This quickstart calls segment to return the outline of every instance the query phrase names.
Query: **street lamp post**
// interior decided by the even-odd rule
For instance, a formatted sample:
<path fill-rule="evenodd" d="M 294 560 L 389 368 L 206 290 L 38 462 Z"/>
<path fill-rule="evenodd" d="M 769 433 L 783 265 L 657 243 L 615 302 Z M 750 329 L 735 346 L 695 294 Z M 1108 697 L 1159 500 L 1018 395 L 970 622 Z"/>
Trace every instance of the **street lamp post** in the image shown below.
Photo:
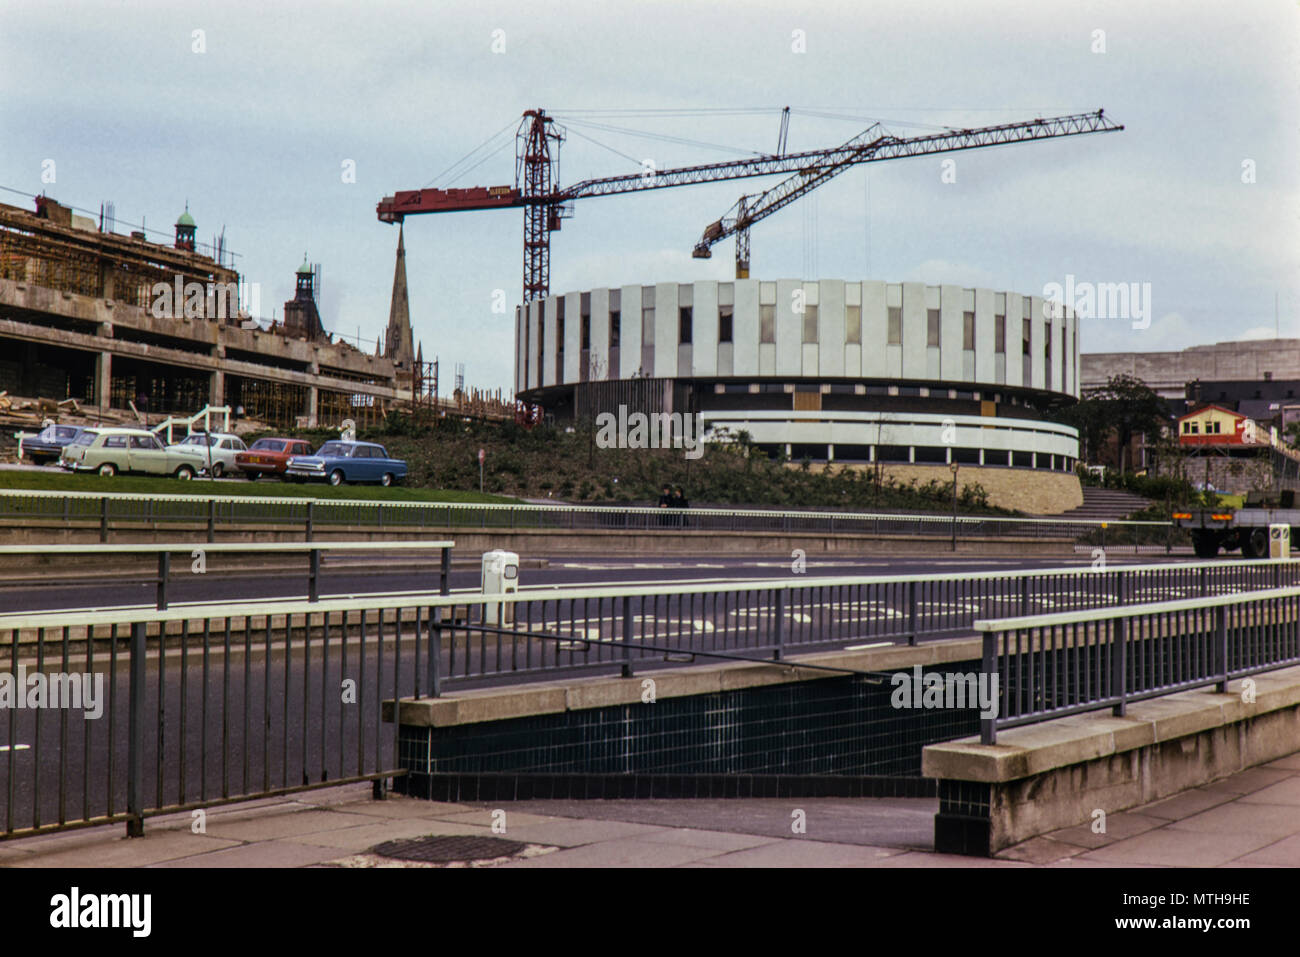
<path fill-rule="evenodd" d="M 949 466 L 953 476 L 952 511 L 951 536 L 951 551 L 956 552 L 957 509 L 958 496 L 957 495 L 957 478 L 959 467 L 958 463 L 952 462 Z"/>

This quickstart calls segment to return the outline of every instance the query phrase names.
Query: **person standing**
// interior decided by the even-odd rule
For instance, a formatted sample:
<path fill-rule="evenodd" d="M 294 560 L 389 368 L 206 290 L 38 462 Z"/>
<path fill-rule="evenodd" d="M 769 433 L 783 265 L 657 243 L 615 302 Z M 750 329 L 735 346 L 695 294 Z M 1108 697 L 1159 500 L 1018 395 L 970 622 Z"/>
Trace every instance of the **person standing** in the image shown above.
<path fill-rule="evenodd" d="M 674 507 L 672 491 L 668 484 L 664 484 L 658 502 L 659 509 L 668 509 Z M 660 518 L 659 525 L 666 526 L 671 524 L 671 516 L 665 515 Z"/>
<path fill-rule="evenodd" d="M 683 511 L 689 508 L 689 503 L 685 496 L 682 486 L 679 485 L 674 488 L 672 495 L 671 506 L 675 509 Z M 678 527 L 683 527 L 686 523 L 686 519 L 684 515 L 677 515 L 674 524 Z"/>

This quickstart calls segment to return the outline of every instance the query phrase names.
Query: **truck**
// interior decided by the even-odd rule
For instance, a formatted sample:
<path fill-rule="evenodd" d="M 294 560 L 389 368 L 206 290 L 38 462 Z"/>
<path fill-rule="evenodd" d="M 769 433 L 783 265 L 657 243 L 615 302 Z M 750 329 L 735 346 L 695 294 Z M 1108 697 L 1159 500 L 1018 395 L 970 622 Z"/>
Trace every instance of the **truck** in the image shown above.
<path fill-rule="evenodd" d="M 1287 489 L 1273 492 L 1252 492 L 1248 494 L 1241 508 L 1233 509 L 1221 506 L 1190 511 L 1175 511 L 1171 516 L 1177 526 L 1190 530 L 1195 555 L 1200 558 L 1214 558 L 1221 548 L 1228 552 L 1239 549 L 1244 557 L 1250 559 L 1268 557 L 1271 526 L 1281 525 L 1300 530 L 1300 509 L 1296 502 L 1296 491 Z"/>

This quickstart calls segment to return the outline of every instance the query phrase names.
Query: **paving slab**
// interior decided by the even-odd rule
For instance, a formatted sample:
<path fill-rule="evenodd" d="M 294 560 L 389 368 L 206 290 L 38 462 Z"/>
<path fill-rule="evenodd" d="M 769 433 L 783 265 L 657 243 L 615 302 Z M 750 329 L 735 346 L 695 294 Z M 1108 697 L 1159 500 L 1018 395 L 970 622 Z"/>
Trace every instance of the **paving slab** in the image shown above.
<path fill-rule="evenodd" d="M 291 811 L 233 821 L 221 819 L 208 821 L 207 830 L 208 835 L 246 842 L 271 840 L 301 834 L 351 827 L 369 822 L 365 816 L 332 810 L 312 809 L 295 809 Z"/>
<path fill-rule="evenodd" d="M 525 860 L 513 861 L 499 866 L 506 868 L 530 868 L 601 867 L 637 868 L 670 867 L 717 856 L 722 852 L 715 847 L 667 843 L 626 838 L 611 840 L 565 849 Z"/>
<path fill-rule="evenodd" d="M 285 841 L 261 841 L 206 853 L 170 860 L 149 866 L 175 868 L 268 868 L 301 867 L 343 857 L 346 853 L 337 848 L 316 847 Z"/>
<path fill-rule="evenodd" d="M 1216 807 L 1168 825 L 1169 830 L 1221 834 L 1258 834 L 1271 837 L 1275 840 L 1300 832 L 1300 811 L 1293 805 L 1250 803 L 1240 800 Z"/>
<path fill-rule="evenodd" d="M 34 850 L 24 858 L 16 858 L 5 862 L 5 866 L 28 867 L 110 868 L 144 866 L 237 846 L 237 842 L 210 835 L 194 834 L 187 831 L 165 831 L 139 838 L 117 836 L 91 844 L 80 844 L 74 847 L 46 845 L 44 849 Z"/>
<path fill-rule="evenodd" d="M 1116 843 L 1169 823 L 1165 818 L 1145 815 L 1145 809 L 1138 810 L 1107 815 L 1105 819 L 1106 830 L 1101 833 L 1093 832 L 1091 823 L 1074 826 L 1050 832 L 1046 836 L 1053 840 L 1085 848 L 1097 848 Z"/>
<path fill-rule="evenodd" d="M 1128 866 L 1144 864 L 1180 867 L 1215 867 L 1240 858 L 1277 840 L 1267 835 L 1244 833 L 1208 833 L 1173 829 L 1167 826 L 1097 849 L 1088 851 L 1072 860 L 1096 861 L 1111 866 Z"/>

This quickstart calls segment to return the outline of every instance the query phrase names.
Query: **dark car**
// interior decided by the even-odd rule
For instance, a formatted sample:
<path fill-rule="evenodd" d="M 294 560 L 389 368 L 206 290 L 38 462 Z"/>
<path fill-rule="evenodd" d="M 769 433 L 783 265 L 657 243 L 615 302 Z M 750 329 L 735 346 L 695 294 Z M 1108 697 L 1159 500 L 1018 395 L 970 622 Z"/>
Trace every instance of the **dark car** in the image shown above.
<path fill-rule="evenodd" d="M 279 437 L 268 437 L 256 440 L 246 451 L 238 453 L 235 458 L 237 468 L 243 472 L 248 479 L 255 480 L 264 474 L 277 475 L 283 479 L 289 458 L 296 456 L 309 456 L 311 452 L 310 444 L 304 440 Z"/>
<path fill-rule="evenodd" d="M 64 447 L 72 442 L 84 431 L 83 427 L 64 425 L 48 425 L 36 436 L 22 440 L 22 453 L 36 464 L 43 464 L 52 461 L 58 461 Z"/>
<path fill-rule="evenodd" d="M 404 479 L 407 473 L 407 466 L 404 461 L 390 458 L 384 447 L 373 443 L 337 440 L 324 443 L 313 456 L 294 456 L 289 459 L 285 474 L 292 480 L 325 480 L 335 486 L 350 482 L 378 482 L 386 487 Z"/>

